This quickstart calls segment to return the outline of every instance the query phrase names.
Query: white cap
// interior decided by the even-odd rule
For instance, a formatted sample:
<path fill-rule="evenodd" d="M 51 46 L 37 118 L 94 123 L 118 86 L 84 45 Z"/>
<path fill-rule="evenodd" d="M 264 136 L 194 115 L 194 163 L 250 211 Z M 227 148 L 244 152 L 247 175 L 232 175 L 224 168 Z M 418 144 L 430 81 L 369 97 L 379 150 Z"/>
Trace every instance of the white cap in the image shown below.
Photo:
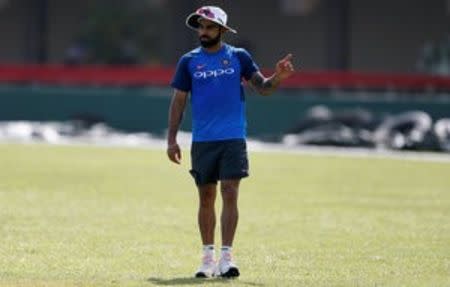
<path fill-rule="evenodd" d="M 223 27 L 229 31 L 237 34 L 237 31 L 227 26 L 227 15 L 224 10 L 219 7 L 215 6 L 203 6 L 190 15 L 186 18 L 186 25 L 192 29 L 197 30 L 199 26 L 198 19 L 203 18 L 213 22 Z"/>

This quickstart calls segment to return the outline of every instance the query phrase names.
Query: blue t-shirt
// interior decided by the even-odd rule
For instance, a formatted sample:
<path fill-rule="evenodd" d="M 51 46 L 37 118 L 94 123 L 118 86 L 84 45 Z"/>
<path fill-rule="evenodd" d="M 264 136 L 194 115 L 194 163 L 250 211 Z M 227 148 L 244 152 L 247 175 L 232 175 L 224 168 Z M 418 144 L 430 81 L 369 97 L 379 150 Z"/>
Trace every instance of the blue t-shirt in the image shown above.
<path fill-rule="evenodd" d="M 212 141 L 231 139 L 241 139 L 246 137 L 246 119 L 244 91 L 242 85 L 242 78 L 249 80 L 255 71 L 259 70 L 248 52 L 241 48 L 237 48 L 224 43 L 219 51 L 212 53 L 206 51 L 200 47 L 187 53 L 180 58 L 171 86 L 179 90 L 191 93 L 192 121 L 193 142 Z"/>

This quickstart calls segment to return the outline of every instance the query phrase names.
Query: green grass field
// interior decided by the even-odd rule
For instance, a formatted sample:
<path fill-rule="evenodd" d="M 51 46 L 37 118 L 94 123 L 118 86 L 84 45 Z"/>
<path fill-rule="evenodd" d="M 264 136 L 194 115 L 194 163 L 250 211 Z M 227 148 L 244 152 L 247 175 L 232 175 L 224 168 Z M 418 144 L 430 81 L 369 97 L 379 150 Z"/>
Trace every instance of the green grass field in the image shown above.
<path fill-rule="evenodd" d="M 251 153 L 251 177 L 242 183 L 240 198 L 240 221 L 235 242 L 235 256 L 241 268 L 242 276 L 236 280 L 199 280 L 191 278 L 200 260 L 200 243 L 196 222 L 197 198 L 195 187 L 188 173 L 189 161 L 186 150 L 183 166 L 176 166 L 167 162 L 164 151 L 118 148 L 71 147 L 39 145 L 2 145 L 0 149 L 0 286 L 304 286 L 450 286 L 450 164 L 401 160 L 331 157 L 273 153 Z"/>

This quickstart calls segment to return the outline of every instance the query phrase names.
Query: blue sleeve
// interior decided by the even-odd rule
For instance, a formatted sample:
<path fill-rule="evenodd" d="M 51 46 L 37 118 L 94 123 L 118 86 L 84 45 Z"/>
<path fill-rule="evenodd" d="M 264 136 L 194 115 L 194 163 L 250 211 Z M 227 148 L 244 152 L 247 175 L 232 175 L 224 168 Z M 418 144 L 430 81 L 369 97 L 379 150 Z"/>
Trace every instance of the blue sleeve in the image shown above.
<path fill-rule="evenodd" d="M 241 66 L 241 76 L 243 76 L 248 82 L 252 76 L 255 72 L 259 71 L 259 67 L 257 65 L 253 60 L 250 54 L 244 49 L 237 49 L 237 55 L 239 59 Z"/>
<path fill-rule="evenodd" d="M 182 56 L 184 57 L 181 57 L 177 65 L 176 71 L 171 83 L 171 86 L 176 89 L 183 91 L 188 92 L 191 90 L 192 81 L 188 66 L 190 58 L 190 57 L 186 56 Z"/>

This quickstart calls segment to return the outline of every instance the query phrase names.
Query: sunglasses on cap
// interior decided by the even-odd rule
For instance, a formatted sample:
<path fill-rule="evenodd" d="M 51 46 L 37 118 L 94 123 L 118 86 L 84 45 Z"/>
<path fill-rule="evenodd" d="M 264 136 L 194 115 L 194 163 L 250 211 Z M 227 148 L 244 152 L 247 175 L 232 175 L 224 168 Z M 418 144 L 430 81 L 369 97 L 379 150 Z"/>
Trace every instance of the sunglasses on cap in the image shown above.
<path fill-rule="evenodd" d="M 208 9 L 202 8 L 198 10 L 197 9 L 197 13 L 201 15 L 203 15 L 208 18 L 213 18 L 213 19 L 215 18 L 215 14 Z"/>

